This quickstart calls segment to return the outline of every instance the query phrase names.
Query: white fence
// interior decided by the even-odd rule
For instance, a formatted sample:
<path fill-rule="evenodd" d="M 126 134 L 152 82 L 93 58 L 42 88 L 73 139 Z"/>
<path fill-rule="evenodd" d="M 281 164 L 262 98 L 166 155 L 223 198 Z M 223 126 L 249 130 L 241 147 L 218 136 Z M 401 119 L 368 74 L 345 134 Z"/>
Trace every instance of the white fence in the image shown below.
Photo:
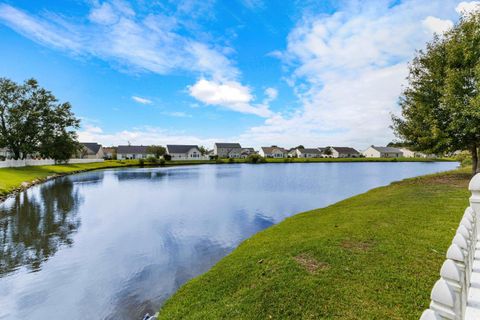
<path fill-rule="evenodd" d="M 470 206 L 466 209 L 462 219 L 446 255 L 446 259 L 441 268 L 440 273 L 440 278 L 435 284 L 431 293 L 431 301 L 429 309 L 425 310 L 420 319 L 423 320 L 463 320 L 480 319 L 480 247 L 477 247 L 480 228 L 480 174 L 478 174 L 470 181 L 469 189 L 472 193 L 470 200 Z"/>
<path fill-rule="evenodd" d="M 14 167 L 35 166 L 50 165 L 54 165 L 55 161 L 51 159 L 39 160 L 30 159 L 27 159 L 23 160 L 10 160 L 0 161 L 0 168 Z M 68 163 L 73 164 L 86 163 L 101 162 L 105 161 L 102 159 L 69 159 Z"/>

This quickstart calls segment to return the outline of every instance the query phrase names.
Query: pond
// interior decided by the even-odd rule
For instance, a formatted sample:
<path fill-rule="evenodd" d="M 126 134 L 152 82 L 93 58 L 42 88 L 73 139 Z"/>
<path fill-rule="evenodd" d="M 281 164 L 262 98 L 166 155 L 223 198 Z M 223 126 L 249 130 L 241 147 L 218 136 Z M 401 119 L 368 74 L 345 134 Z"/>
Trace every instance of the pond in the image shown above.
<path fill-rule="evenodd" d="M 315 163 L 250 165 L 246 164 L 185 166 L 164 168 L 135 168 L 89 172 L 56 179 L 34 187 L 0 204 L 0 319 L 140 319 L 147 312 L 153 313 L 186 281 L 206 271 L 220 259 L 233 250 L 242 240 L 296 213 L 325 206 L 376 187 L 409 177 L 453 169 L 458 163 L 447 162 L 411 163 Z"/>

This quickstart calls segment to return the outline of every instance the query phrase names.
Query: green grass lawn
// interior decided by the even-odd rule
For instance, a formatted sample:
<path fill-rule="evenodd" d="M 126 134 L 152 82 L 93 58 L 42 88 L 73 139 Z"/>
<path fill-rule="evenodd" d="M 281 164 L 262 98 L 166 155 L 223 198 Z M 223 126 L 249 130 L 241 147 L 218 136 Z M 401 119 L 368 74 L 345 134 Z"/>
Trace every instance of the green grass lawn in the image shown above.
<path fill-rule="evenodd" d="M 0 168 L 0 195 L 4 195 L 19 187 L 24 182 L 30 182 L 36 179 L 42 179 L 55 174 L 63 174 L 80 171 L 94 170 L 95 169 L 110 168 L 127 166 L 138 165 L 138 161 L 103 161 L 105 162 L 78 164 L 57 165 L 43 166 L 33 166 L 13 168 Z"/>
<path fill-rule="evenodd" d="M 166 303 L 160 312 L 161 319 L 417 319 L 428 305 L 431 288 L 438 278 L 440 268 L 464 210 L 468 204 L 469 193 L 466 188 L 470 177 L 467 168 L 451 172 L 411 179 L 378 188 L 327 207 L 296 215 L 259 233 L 246 241 L 206 273 L 188 282 Z"/>

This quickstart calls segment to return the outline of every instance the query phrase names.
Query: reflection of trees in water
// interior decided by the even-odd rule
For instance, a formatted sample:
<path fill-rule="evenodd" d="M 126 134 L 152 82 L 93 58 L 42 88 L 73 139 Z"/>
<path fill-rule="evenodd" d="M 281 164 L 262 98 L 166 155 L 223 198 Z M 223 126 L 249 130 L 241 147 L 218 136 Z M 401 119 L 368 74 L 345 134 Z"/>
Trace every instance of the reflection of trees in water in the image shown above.
<path fill-rule="evenodd" d="M 58 179 L 38 187 L 39 189 L 37 194 L 31 190 L 18 194 L 16 198 L 0 207 L 0 277 L 13 271 L 20 266 L 26 266 L 34 270 L 39 269 L 42 263 L 55 254 L 61 245 L 71 245 L 73 241 L 71 236 L 80 227 L 80 220 L 77 216 L 77 210 L 79 203 L 79 196 L 73 185 L 72 181 L 68 179 Z"/>

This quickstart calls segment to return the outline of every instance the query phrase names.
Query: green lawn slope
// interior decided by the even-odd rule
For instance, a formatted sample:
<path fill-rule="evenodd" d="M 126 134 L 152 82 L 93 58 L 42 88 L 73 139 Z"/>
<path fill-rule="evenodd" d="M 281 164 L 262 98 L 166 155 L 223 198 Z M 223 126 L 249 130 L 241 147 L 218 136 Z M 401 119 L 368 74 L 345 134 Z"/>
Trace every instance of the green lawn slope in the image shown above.
<path fill-rule="evenodd" d="M 470 178 L 467 170 L 458 170 L 451 172 L 411 179 L 375 189 L 325 208 L 299 214 L 261 232 L 247 240 L 205 274 L 190 281 L 165 303 L 160 313 L 160 319 L 381 319 L 417 319 L 428 305 L 431 288 L 438 278 L 439 270 L 464 210 L 468 204 L 467 184 Z"/>

